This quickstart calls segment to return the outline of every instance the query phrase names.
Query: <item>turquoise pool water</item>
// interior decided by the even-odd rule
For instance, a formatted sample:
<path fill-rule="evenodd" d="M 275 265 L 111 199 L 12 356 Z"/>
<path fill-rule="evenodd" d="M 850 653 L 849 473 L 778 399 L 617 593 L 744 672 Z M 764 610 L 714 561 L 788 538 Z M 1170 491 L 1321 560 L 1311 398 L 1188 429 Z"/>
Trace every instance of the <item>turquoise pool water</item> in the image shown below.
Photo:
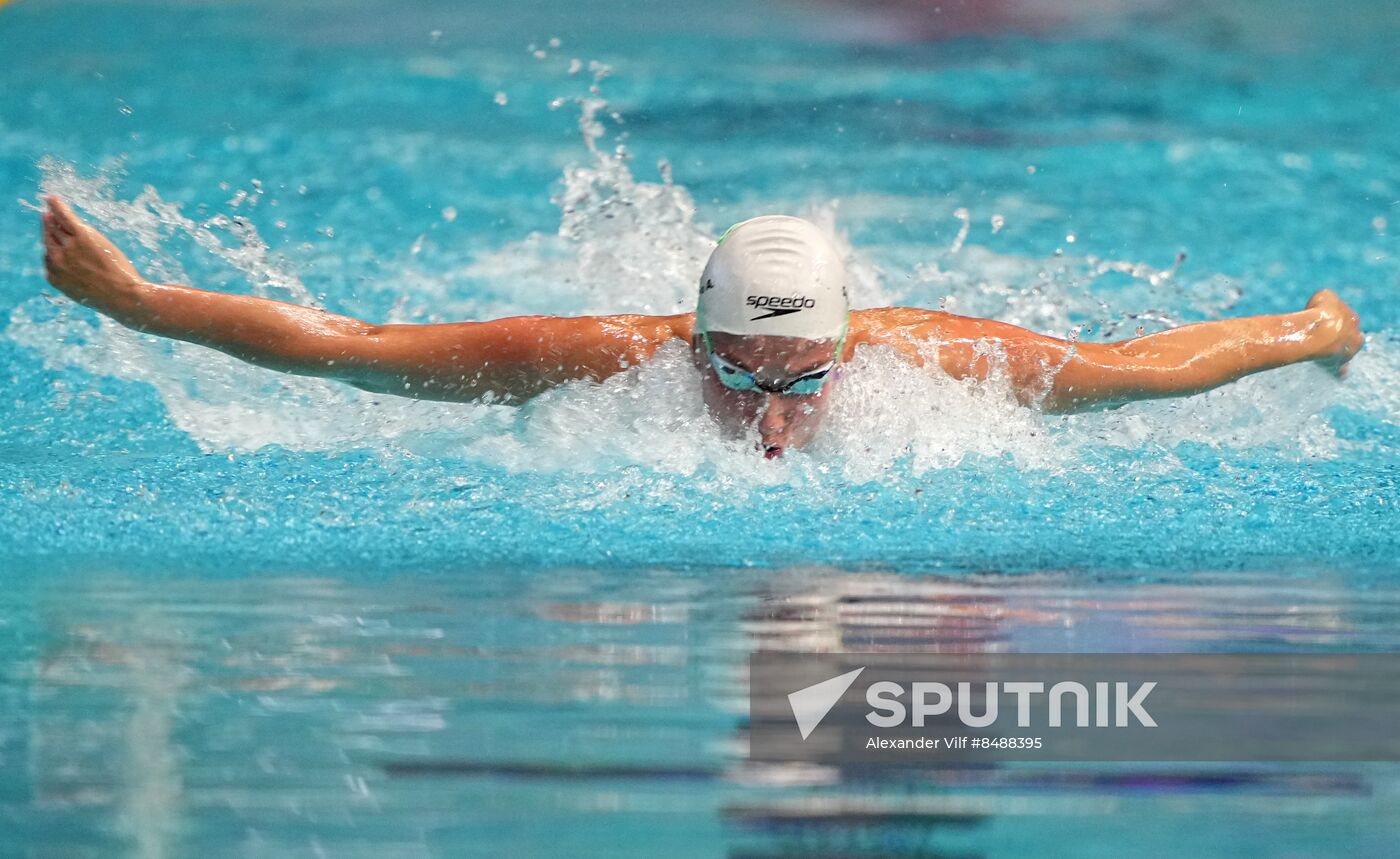
<path fill-rule="evenodd" d="M 24 856 L 906 855 L 1389 856 L 1397 828 L 1394 767 L 1046 767 L 926 773 L 893 784 L 855 774 L 757 772 L 742 761 L 743 659 L 752 649 L 899 646 L 1041 650 L 1394 650 L 1400 593 L 1400 309 L 1394 235 L 1400 227 L 1400 14 L 1389 4 L 1103 2 L 1072 12 L 1032 3 L 696 5 L 523 3 L 507 12 L 451 2 L 17 2 L 0 8 L 0 255 L 0 568 L 7 573 L 0 617 L 0 842 Z M 1085 338 L 1120 337 L 1176 322 L 1298 308 L 1317 287 L 1335 288 L 1361 312 L 1369 343 L 1342 385 L 1310 366 L 1277 371 L 1195 399 L 1059 419 L 1011 407 L 998 383 L 972 388 L 913 372 L 877 352 L 859 356 L 834 419 L 814 449 L 766 463 L 711 430 L 679 352 L 601 386 L 567 386 L 521 409 L 403 402 L 255 370 L 202 350 L 139 338 L 55 298 L 42 281 L 33 202 L 42 187 L 72 197 L 157 277 L 305 302 L 376 320 L 464 319 L 516 313 L 682 310 L 713 237 L 731 222 L 764 211 L 802 212 L 832 225 L 852 247 L 855 302 L 937 305 Z"/>

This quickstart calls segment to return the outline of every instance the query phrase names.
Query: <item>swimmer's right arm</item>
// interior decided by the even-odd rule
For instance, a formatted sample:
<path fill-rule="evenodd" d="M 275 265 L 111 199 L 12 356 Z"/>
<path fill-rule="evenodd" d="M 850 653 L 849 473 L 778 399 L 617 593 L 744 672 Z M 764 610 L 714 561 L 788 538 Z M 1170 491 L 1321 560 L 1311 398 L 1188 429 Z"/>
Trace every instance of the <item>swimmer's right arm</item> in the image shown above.
<path fill-rule="evenodd" d="M 43 217 L 47 279 L 70 297 L 136 330 L 207 346 L 261 367 L 291 373 L 337 379 L 371 391 L 421 398 L 454 401 L 494 400 L 517 403 L 568 380 L 602 380 L 650 357 L 665 340 L 683 335 L 687 317 L 617 316 L 571 318 L 528 316 L 477 322 L 424 325 L 377 325 L 312 308 L 264 299 L 147 282 L 114 243 L 79 218 L 62 200 L 52 196 Z"/>

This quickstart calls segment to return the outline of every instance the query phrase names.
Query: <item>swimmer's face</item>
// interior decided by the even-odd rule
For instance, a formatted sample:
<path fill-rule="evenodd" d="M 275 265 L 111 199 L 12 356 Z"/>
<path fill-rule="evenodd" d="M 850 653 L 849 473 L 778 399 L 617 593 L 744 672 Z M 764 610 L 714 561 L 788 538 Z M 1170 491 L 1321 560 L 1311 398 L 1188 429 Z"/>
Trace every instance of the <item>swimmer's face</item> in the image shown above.
<path fill-rule="evenodd" d="M 704 400 L 709 410 L 726 430 L 738 434 L 751 427 L 758 432 L 767 458 L 779 457 L 785 449 L 801 447 L 813 437 L 830 406 L 836 379 L 829 377 L 818 393 L 806 395 L 778 394 L 761 391 L 737 391 L 725 386 L 720 380 L 708 357 L 705 346 L 697 336 L 693 351 L 697 367 L 702 374 Z M 836 341 L 774 336 L 743 336 L 711 331 L 710 338 L 715 353 L 729 363 L 749 372 L 766 387 L 776 388 L 830 364 L 833 359 Z"/>

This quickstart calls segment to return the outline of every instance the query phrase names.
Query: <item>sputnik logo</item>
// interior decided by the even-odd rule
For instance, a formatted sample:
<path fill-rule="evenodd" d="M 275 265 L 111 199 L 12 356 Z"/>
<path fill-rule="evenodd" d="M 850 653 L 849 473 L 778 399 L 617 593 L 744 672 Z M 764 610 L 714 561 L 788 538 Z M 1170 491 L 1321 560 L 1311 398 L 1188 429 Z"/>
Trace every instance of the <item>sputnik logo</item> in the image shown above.
<path fill-rule="evenodd" d="M 862 667 L 807 687 L 790 694 L 788 698 L 803 741 L 807 739 L 865 669 Z"/>

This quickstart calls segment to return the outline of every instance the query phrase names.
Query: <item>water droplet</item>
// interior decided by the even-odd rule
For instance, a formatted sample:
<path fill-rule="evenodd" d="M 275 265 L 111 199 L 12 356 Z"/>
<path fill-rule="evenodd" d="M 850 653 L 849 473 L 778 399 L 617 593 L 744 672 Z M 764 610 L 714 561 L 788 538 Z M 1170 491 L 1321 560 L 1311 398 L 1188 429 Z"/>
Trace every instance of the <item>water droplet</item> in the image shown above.
<path fill-rule="evenodd" d="M 503 91 L 498 91 L 494 97 L 494 103 L 500 106 L 504 106 L 508 104 L 508 95 Z"/>
<path fill-rule="evenodd" d="M 548 44 L 550 48 L 557 48 L 561 47 L 562 43 L 561 39 L 558 36 L 550 38 Z"/>
<path fill-rule="evenodd" d="M 449 206 L 443 208 L 441 214 L 443 219 L 448 222 L 452 222 L 456 220 L 458 213 L 455 207 Z"/>
<path fill-rule="evenodd" d="M 953 241 L 946 252 L 948 254 L 956 254 L 960 252 L 968 236 L 970 228 L 970 215 L 969 210 L 964 207 L 959 207 L 953 213 L 955 218 L 961 222 L 958 232 Z"/>

